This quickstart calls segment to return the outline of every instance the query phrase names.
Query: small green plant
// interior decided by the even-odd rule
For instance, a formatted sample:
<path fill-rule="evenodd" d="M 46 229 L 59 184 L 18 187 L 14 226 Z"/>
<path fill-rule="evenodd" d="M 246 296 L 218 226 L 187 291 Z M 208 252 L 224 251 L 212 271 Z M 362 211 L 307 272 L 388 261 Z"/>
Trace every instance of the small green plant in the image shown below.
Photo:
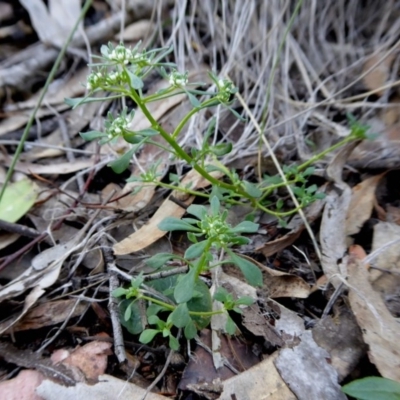
<path fill-rule="evenodd" d="M 121 139 L 128 144 L 128 150 L 108 165 L 117 173 L 123 172 L 129 165 L 134 154 L 146 144 L 153 144 L 170 153 L 171 157 L 185 162 L 211 184 L 211 191 L 199 191 L 189 185 L 182 185 L 178 176 L 170 174 L 170 182 L 160 182 L 157 162 L 139 176 L 129 180 L 180 191 L 206 199 L 210 206 L 191 205 L 186 212 L 194 217 L 179 219 L 168 217 L 158 227 L 166 231 L 185 231 L 192 245 L 186 250 L 184 257 L 171 254 L 158 254 L 147 261 L 155 268 L 171 269 L 171 260 L 187 267 L 187 273 L 146 282 L 146 277 L 141 275 L 132 280 L 130 287 L 116 290 L 114 296 L 122 297 L 121 309 L 124 316 L 123 322 L 130 332 L 140 335 L 140 342 L 147 343 L 159 334 L 169 338 L 170 348 L 178 348 L 176 329 L 183 329 L 186 338 L 193 338 L 197 331 L 208 324 L 212 315 L 219 313 L 227 313 L 226 332 L 233 333 L 236 327 L 227 312 L 241 312 L 241 307 L 251 304 L 252 300 L 247 298 L 235 299 L 221 288 L 213 298 L 223 304 L 223 310 L 213 311 L 208 288 L 201 279 L 202 275 L 224 263 L 236 265 L 251 285 L 262 285 L 261 273 L 257 266 L 234 252 L 234 247 L 248 243 L 248 239 L 240 234 L 255 233 L 258 225 L 250 221 L 244 221 L 232 228 L 227 222 L 227 211 L 221 209 L 235 205 L 251 205 L 254 211 L 258 210 L 274 215 L 283 226 L 285 219 L 316 200 L 323 197 L 315 185 L 308 185 L 308 178 L 313 172 L 312 164 L 349 141 L 366 138 L 366 128 L 352 121 L 351 134 L 340 142 L 313 157 L 303 164 L 284 168 L 285 180 L 280 176 L 264 176 L 260 182 L 245 181 L 235 170 L 225 167 L 220 159 L 231 152 L 233 145 L 228 142 L 215 144 L 211 139 L 216 130 L 216 119 L 212 117 L 204 134 L 202 143 L 198 148 L 186 149 L 179 144 L 178 137 L 189 120 L 197 113 L 209 107 L 223 106 L 240 119 L 245 120 L 232 106 L 237 89 L 231 81 L 209 72 L 209 89 L 201 90 L 206 84 L 199 82 L 189 82 L 188 72 L 178 71 L 175 64 L 163 61 L 172 49 L 166 48 L 147 50 L 141 49 L 140 43 L 132 49 L 121 44 L 102 46 L 99 62 L 91 65 L 92 71 L 87 79 L 88 96 L 65 101 L 73 107 L 89 102 L 129 98 L 135 106 L 131 108 L 123 107 L 120 115 L 108 114 L 103 131 L 82 132 L 81 136 L 86 140 L 98 140 L 100 145 L 113 145 Z M 171 132 L 167 132 L 151 114 L 147 104 L 184 93 L 193 107 Z M 155 69 L 167 82 L 167 86 L 153 94 L 145 94 L 145 81 Z M 297 208 L 285 209 L 283 200 L 276 198 L 277 190 L 289 185 L 300 203 Z M 135 108 L 140 109 L 149 122 L 149 128 L 134 130 Z M 147 304 L 145 323 L 139 304 Z M 218 171 L 224 178 L 218 179 L 212 175 L 211 171 Z M 165 142 L 152 140 L 156 135 L 161 136 Z M 146 324 L 154 327 L 147 330 Z"/>
<path fill-rule="evenodd" d="M 213 268 L 225 263 L 229 263 L 237 266 L 252 285 L 262 285 L 262 276 L 260 270 L 252 263 L 236 254 L 231 250 L 231 246 L 249 243 L 249 239 L 240 235 L 244 233 L 252 233 L 257 231 L 258 225 L 249 221 L 243 221 L 233 228 L 226 222 L 227 210 L 221 212 L 219 199 L 214 196 L 211 200 L 211 205 L 209 211 L 205 206 L 191 205 L 186 212 L 197 218 L 186 218 L 180 219 L 168 216 L 159 226 L 160 230 L 171 231 L 186 231 L 188 239 L 193 243 L 186 251 L 183 258 L 171 253 L 159 253 L 147 260 L 148 265 L 156 269 L 163 267 L 171 260 L 178 260 L 184 265 L 188 265 L 188 273 L 175 276 L 173 284 L 163 288 L 162 292 L 166 299 L 160 300 L 140 288 L 144 281 L 142 274 L 132 281 L 128 289 L 120 288 L 114 291 L 113 295 L 118 297 L 123 296 L 128 300 L 133 299 L 124 305 L 124 322 L 130 321 L 132 314 L 132 309 L 138 300 L 148 301 L 152 306 L 147 309 L 147 320 L 150 325 L 155 325 L 155 328 L 143 330 L 140 337 L 140 342 L 147 343 L 158 334 L 168 337 L 171 348 L 176 349 L 179 343 L 171 332 L 172 327 L 184 329 L 184 334 L 187 339 L 192 339 L 197 334 L 197 330 L 207 325 L 211 316 L 215 314 L 227 313 L 226 332 L 233 334 L 236 328 L 234 323 L 228 313 L 230 310 L 241 314 L 241 306 L 253 304 L 253 299 L 244 297 L 234 300 L 233 296 L 220 287 L 213 298 L 223 304 L 222 310 L 212 312 L 212 305 L 207 287 L 200 278 L 201 274 L 206 274 Z M 218 252 L 226 252 L 228 257 L 220 261 L 213 256 Z M 152 287 L 162 285 L 162 280 L 157 280 L 149 283 Z M 158 317 L 159 312 L 164 315 L 164 320 Z"/>
<path fill-rule="evenodd" d="M 355 398 L 359 400 L 400 400 L 400 383 L 386 378 L 378 377 L 367 377 L 362 379 L 356 380 L 345 385 L 342 389 L 344 393 Z"/>

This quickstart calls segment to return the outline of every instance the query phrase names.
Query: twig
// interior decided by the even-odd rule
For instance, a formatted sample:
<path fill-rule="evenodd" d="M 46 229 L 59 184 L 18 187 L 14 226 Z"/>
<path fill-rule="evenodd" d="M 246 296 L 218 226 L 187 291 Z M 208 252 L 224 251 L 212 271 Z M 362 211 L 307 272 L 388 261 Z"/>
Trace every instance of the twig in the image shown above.
<path fill-rule="evenodd" d="M 110 289 L 108 307 L 110 314 L 113 329 L 114 345 L 114 350 L 119 362 L 122 363 L 126 361 L 126 355 L 124 342 L 122 330 L 120 322 L 120 315 L 119 308 L 118 299 L 112 295 L 112 292 L 120 286 L 119 280 L 116 272 L 114 268 L 116 268 L 112 251 L 107 242 L 105 237 L 103 236 L 100 240 L 101 247 L 109 276 L 109 291 Z"/>
<path fill-rule="evenodd" d="M 0 219 L 0 229 L 2 229 L 8 232 L 12 233 L 16 233 L 22 236 L 33 238 L 39 237 L 40 233 L 40 232 L 32 228 L 19 224 L 15 223 L 11 223 Z"/>

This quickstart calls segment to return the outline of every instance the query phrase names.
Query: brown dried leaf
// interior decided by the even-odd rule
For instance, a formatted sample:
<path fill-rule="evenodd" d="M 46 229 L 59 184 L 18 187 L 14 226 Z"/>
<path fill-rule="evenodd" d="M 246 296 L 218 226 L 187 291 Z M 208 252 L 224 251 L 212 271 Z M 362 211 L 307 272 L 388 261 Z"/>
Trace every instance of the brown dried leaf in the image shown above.
<path fill-rule="evenodd" d="M 38 329 L 43 327 L 57 324 L 65 321 L 67 317 L 72 318 L 82 315 L 87 308 L 87 305 L 80 303 L 76 306 L 77 300 L 73 299 L 69 299 L 67 300 L 63 300 L 48 302 L 39 305 L 28 312 L 17 324 L 13 326 L 12 331 L 15 332 L 33 329 Z M 4 322 L 0 324 L 0 332 L 7 326 Z M 11 332 L 5 331 L 6 334 Z"/>
<path fill-rule="evenodd" d="M 369 348 L 368 354 L 371 362 L 375 364 L 380 373 L 383 377 L 395 380 L 400 382 L 400 354 L 398 350 L 398 323 L 392 316 L 386 307 L 379 293 L 375 292 L 370 283 L 368 277 L 368 272 L 363 266 L 361 261 L 352 256 L 349 259 L 348 270 L 349 299 L 351 308 L 362 331 L 364 340 L 368 344 Z"/>
<path fill-rule="evenodd" d="M 386 173 L 384 173 L 379 175 L 373 176 L 364 180 L 356 186 L 352 188 L 352 195 L 350 204 L 347 212 L 346 225 L 346 236 L 353 235 L 359 232 L 362 226 L 370 217 L 374 206 L 375 194 L 376 188 L 380 180 Z"/>
<path fill-rule="evenodd" d="M 297 398 L 282 379 L 274 364 L 277 354 L 275 353 L 266 359 L 252 368 L 223 382 L 223 391 L 219 399 L 222 400 L 232 400 L 234 395 L 238 400 L 243 399 L 257 399 L 280 400 L 296 400 Z"/>
<path fill-rule="evenodd" d="M 88 381 L 93 382 L 98 380 L 99 375 L 104 374 L 107 366 L 108 355 L 112 355 L 111 347 L 113 343 L 102 341 L 94 341 L 77 348 L 72 352 L 61 362 L 67 366 L 73 366 L 79 368 L 83 373 Z"/>
<path fill-rule="evenodd" d="M 388 79 L 389 79 L 391 66 L 394 59 L 394 55 L 393 53 L 388 56 L 384 58 L 384 54 L 378 53 L 369 58 L 364 65 L 362 73 L 366 72 L 376 64 L 377 64 L 368 74 L 364 76 L 363 81 L 366 88 L 370 90 L 377 90 L 384 86 Z M 376 92 L 378 95 L 382 95 L 384 92 L 384 90 L 380 90 Z"/>
<path fill-rule="evenodd" d="M 301 298 L 306 298 L 309 296 L 311 288 L 302 278 L 297 276 L 270 268 L 255 260 L 247 256 L 243 255 L 242 256 L 258 266 L 261 270 L 263 274 L 264 289 L 267 291 L 270 298 L 290 297 Z"/>

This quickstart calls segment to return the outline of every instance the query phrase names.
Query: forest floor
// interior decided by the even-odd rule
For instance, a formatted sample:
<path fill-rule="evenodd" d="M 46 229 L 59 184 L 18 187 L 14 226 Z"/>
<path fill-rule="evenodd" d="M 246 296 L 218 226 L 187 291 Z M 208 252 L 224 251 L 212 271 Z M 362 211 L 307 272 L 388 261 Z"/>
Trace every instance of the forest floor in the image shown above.
<path fill-rule="evenodd" d="M 19 399 L 237 399 L 347 399 L 341 387 L 362 377 L 383 377 L 392 381 L 364 381 L 354 392 L 358 398 L 389 399 L 383 392 L 400 393 L 394 381 L 400 382 L 400 356 L 398 349 L 400 302 L 400 1 L 315 1 L 311 0 L 139 1 L 19 0 L 0 3 L 0 400 Z M 226 234 L 210 240 L 203 221 L 227 217 Z M 136 65 L 120 88 L 126 97 L 112 95 L 120 83 L 110 83 L 109 67 L 127 72 L 126 65 Z M 163 49 L 165 65 L 140 66 L 138 59 L 154 60 L 150 49 Z M 131 61 L 109 63 L 114 50 L 129 49 Z M 97 69 L 101 47 L 110 43 L 109 50 L 101 50 L 108 67 Z M 135 113 L 115 122 L 123 109 Z"/>

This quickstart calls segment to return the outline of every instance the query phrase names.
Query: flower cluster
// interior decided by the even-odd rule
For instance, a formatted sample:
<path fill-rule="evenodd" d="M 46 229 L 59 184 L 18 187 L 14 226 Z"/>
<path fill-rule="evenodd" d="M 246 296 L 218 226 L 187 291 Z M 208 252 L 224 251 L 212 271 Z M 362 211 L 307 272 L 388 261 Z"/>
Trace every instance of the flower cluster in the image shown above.
<path fill-rule="evenodd" d="M 206 215 L 198 224 L 204 235 L 208 238 L 213 238 L 219 245 L 223 246 L 229 242 L 231 237 L 235 235 L 230 234 L 231 226 L 225 221 L 227 214 L 225 211 L 223 214 L 215 215 Z"/>
<path fill-rule="evenodd" d="M 92 91 L 100 87 L 101 87 L 104 82 L 105 76 L 102 71 L 98 70 L 100 71 L 94 72 L 93 72 L 87 76 L 87 89 L 88 91 Z"/>
<path fill-rule="evenodd" d="M 139 48 L 140 42 L 132 49 L 127 47 L 121 43 L 114 47 L 111 43 L 107 46 L 101 46 L 102 57 L 114 65 L 116 64 L 126 66 L 129 64 L 136 66 L 140 69 L 145 67 L 151 65 L 155 55 L 155 51 L 148 51 L 144 50 L 139 53 Z"/>
<path fill-rule="evenodd" d="M 111 61 L 118 63 L 128 64 L 134 56 L 131 49 L 127 48 L 122 44 L 119 44 L 113 49 L 108 53 L 107 58 Z"/>
<path fill-rule="evenodd" d="M 186 86 L 188 82 L 188 72 L 182 73 L 181 73 L 176 70 L 174 70 L 170 73 L 169 78 L 169 82 L 172 87 L 179 88 L 183 86 Z"/>
<path fill-rule="evenodd" d="M 106 132 L 108 139 L 112 139 L 122 135 L 128 130 L 129 125 L 133 119 L 134 115 L 133 109 L 128 115 L 127 113 L 127 109 L 124 109 L 120 115 L 114 118 L 110 112 L 108 115 L 108 119 L 105 123 Z"/>
<path fill-rule="evenodd" d="M 123 72 L 117 70 L 109 72 L 104 68 L 102 68 L 88 75 L 87 80 L 87 84 L 86 86 L 88 91 L 93 91 L 100 88 L 105 90 L 109 86 L 113 86 L 122 85 L 125 83 L 126 79 Z"/>
<path fill-rule="evenodd" d="M 233 95 L 237 92 L 237 88 L 234 86 L 233 82 L 227 79 L 218 79 L 217 84 L 218 92 L 216 96 L 219 100 L 221 103 L 226 104 L 230 103 Z"/>

